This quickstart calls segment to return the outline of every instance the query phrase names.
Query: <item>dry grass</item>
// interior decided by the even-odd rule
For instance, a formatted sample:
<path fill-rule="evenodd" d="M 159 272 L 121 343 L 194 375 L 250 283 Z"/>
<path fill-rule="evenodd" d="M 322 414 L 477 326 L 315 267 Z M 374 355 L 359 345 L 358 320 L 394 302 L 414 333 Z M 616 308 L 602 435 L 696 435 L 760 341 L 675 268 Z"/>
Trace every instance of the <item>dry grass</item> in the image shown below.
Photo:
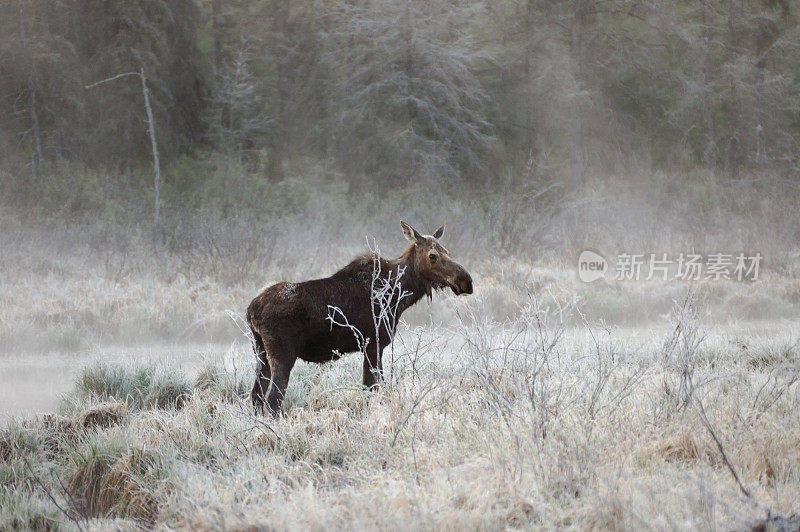
<path fill-rule="evenodd" d="M 133 409 L 120 402 L 98 403 L 79 388 L 66 404 L 70 416 L 52 417 L 9 430 L 0 441 L 13 441 L 12 453 L 42 463 L 34 472 L 59 503 L 94 527 L 156 526 L 177 529 L 378 529 L 402 525 L 412 529 L 576 528 L 580 529 L 699 528 L 742 529 L 772 515 L 791 516 L 800 495 L 799 392 L 792 380 L 775 379 L 775 368 L 753 368 L 732 338 L 750 338 L 750 349 L 776 348 L 796 340 L 796 332 L 762 339 L 740 326 L 700 335 L 700 343 L 678 342 L 688 352 L 664 354 L 675 335 L 669 326 L 658 336 L 632 342 L 628 331 L 567 326 L 534 299 L 512 322 L 484 321 L 469 302 L 458 301 L 452 310 L 462 318 L 458 327 L 449 330 L 433 327 L 402 330 L 395 347 L 392 385 L 379 393 L 367 393 L 358 386 L 359 360 L 354 355 L 327 366 L 298 365 L 289 388 L 285 415 L 277 419 L 254 417 L 242 389 L 251 376 L 249 345 L 232 347 L 236 371 L 206 364 L 180 404 L 156 401 Z M 729 458 L 753 496 L 742 497 L 696 410 L 676 401 L 676 381 L 691 366 L 694 390 Z M 152 392 L 152 381 L 141 379 L 142 367 L 126 365 L 104 372 L 132 396 L 137 382 Z M 43 496 L 43 489 L 29 474 L 11 487 L 11 494 L 33 493 Z M 796 347 L 780 357 L 784 366 L 800 363 Z M 182 383 L 188 379 L 173 370 L 160 370 Z M 683 323 L 687 336 L 695 325 Z"/>
<path fill-rule="evenodd" d="M 701 446 L 693 435 L 687 432 L 681 432 L 663 440 L 656 445 L 656 452 L 667 461 L 671 461 L 689 464 L 705 459 L 711 459 L 713 456 L 710 450 Z"/>
<path fill-rule="evenodd" d="M 97 454 L 77 463 L 74 471 L 67 484 L 70 502 L 81 515 L 88 517 L 120 517 L 127 518 L 149 525 L 154 524 L 159 512 L 159 503 L 155 496 L 144 486 L 144 479 L 153 474 L 152 470 L 158 468 L 159 458 L 141 449 L 133 448 L 128 453 L 114 461 L 113 457 Z"/>

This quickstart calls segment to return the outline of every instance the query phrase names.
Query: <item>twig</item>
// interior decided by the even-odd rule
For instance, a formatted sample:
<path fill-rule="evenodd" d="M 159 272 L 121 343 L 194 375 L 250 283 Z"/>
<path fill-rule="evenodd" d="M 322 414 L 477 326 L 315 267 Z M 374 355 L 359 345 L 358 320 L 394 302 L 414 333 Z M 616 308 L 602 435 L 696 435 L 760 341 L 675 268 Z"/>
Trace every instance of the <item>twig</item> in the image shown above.
<path fill-rule="evenodd" d="M 715 433 L 707 417 L 701 401 L 697 398 L 693 397 L 698 413 L 703 424 L 713 439 L 722 457 L 724 462 L 737 484 L 742 493 L 748 498 L 752 498 L 751 493 L 745 488 L 727 456 L 721 442 Z"/>
<path fill-rule="evenodd" d="M 85 530 L 78 518 L 74 516 L 57 502 L 54 496 L 52 495 L 51 490 L 44 485 L 39 477 L 33 470 L 28 459 L 26 459 L 24 463 L 30 474 L 45 494 L 62 514 L 63 513 L 69 520 L 73 522 L 80 531 Z"/>
<path fill-rule="evenodd" d="M 101 84 L 113 81 L 122 77 L 133 75 L 140 75 L 140 72 L 130 71 L 132 72 L 127 72 L 119 74 L 109 78 L 107 78 L 85 86 L 85 89 L 90 89 Z"/>

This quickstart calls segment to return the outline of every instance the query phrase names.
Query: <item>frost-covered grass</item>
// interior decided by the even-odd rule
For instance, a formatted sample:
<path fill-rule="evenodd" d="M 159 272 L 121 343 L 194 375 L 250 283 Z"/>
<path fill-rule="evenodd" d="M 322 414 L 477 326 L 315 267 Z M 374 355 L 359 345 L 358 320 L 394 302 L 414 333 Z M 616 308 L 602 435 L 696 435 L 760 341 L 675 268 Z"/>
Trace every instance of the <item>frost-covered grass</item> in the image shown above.
<path fill-rule="evenodd" d="M 85 368 L 59 414 L 15 421 L 0 432 L 0 528 L 128 528 L 140 525 L 176 529 L 367 529 L 403 527 L 409 529 L 587 528 L 604 529 L 743 529 L 770 513 L 787 516 L 797 511 L 800 493 L 800 339 L 797 323 L 749 324 L 744 322 L 706 328 L 692 307 L 677 306 L 662 327 L 607 328 L 573 315 L 572 303 L 562 302 L 562 311 L 532 296 L 511 320 L 488 320 L 477 303 L 463 300 L 452 306 L 455 325 L 404 327 L 392 352 L 387 350 L 388 384 L 380 393 L 364 392 L 360 386 L 360 360 L 355 354 L 328 365 L 299 364 L 293 374 L 282 418 L 254 417 L 247 399 L 253 359 L 246 344 L 233 347 L 234 365 L 207 364 L 191 377 L 165 365 L 129 364 Z M 749 497 L 738 486 L 729 468 L 734 469 Z"/>

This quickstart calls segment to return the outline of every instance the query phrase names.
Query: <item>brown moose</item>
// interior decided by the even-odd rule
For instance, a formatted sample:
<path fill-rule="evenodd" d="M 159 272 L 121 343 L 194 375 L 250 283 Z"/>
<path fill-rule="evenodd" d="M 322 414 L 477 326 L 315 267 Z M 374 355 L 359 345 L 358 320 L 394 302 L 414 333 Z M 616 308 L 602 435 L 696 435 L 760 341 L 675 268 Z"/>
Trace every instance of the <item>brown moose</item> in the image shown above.
<path fill-rule="evenodd" d="M 471 294 L 473 289 L 471 276 L 462 266 L 451 259 L 448 251 L 438 242 L 444 231 L 444 225 L 431 235 L 423 235 L 401 220 L 403 234 L 412 243 L 399 258 L 388 261 L 373 253 L 361 255 L 330 277 L 297 283 L 283 282 L 268 287 L 251 302 L 247 309 L 246 318 L 253 335 L 258 364 L 257 374 L 251 397 L 257 411 L 262 411 L 265 404 L 272 414 L 278 414 L 289 381 L 290 373 L 297 359 L 320 363 L 336 359 L 343 353 L 363 351 L 363 385 L 369 389 L 378 387 L 383 379 L 381 358 L 384 348 L 392 341 L 396 323 L 403 312 L 426 295 L 430 297 L 434 289 L 450 288 L 456 295 Z M 400 288 L 383 291 L 383 301 L 376 297 L 376 287 Z M 381 321 L 381 306 L 391 308 L 392 312 L 384 313 Z M 340 318 L 334 320 L 332 312 Z"/>

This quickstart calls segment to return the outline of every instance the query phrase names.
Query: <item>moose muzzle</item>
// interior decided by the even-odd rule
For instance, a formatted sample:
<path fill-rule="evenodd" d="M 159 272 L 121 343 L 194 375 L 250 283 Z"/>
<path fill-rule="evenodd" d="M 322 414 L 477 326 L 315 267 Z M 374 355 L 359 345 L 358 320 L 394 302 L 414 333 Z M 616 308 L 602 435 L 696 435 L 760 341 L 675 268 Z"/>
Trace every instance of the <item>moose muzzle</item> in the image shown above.
<path fill-rule="evenodd" d="M 457 295 L 467 295 L 473 293 L 473 284 L 472 279 L 468 272 L 464 268 L 459 265 L 457 268 L 457 272 L 453 280 L 450 284 L 452 291 Z"/>

